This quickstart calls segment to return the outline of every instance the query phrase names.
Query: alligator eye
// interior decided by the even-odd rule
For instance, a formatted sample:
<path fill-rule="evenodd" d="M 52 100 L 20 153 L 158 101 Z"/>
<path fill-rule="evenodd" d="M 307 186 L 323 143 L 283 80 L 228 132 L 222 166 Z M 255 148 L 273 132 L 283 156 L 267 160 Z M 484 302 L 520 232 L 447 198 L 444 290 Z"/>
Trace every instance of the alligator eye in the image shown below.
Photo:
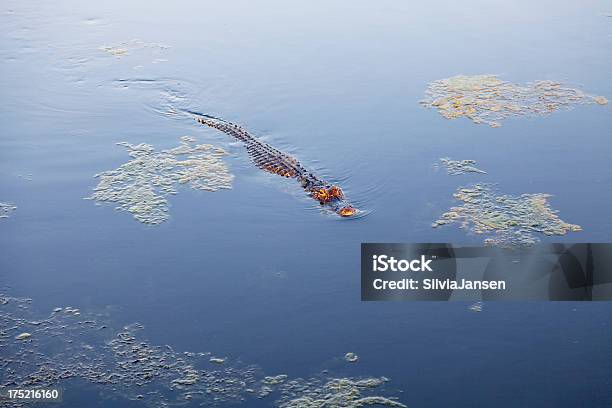
<path fill-rule="evenodd" d="M 335 186 L 332 186 L 329 190 L 329 192 L 330 196 L 334 198 L 343 199 L 344 197 L 344 195 L 342 191 L 339 187 Z"/>

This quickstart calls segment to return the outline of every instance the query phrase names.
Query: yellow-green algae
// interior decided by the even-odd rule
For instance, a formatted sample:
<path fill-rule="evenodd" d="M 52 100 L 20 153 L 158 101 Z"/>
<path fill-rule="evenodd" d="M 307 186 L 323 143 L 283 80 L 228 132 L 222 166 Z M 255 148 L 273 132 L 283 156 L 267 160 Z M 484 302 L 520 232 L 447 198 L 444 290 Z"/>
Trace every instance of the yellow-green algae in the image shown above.
<path fill-rule="evenodd" d="M 12 204 L 8 203 L 4 203 L 0 202 L 0 219 L 9 218 L 12 212 L 16 210 L 18 208 Z"/>
<path fill-rule="evenodd" d="M 155 345 L 142 336 L 143 325 L 135 323 L 114 331 L 107 314 L 95 314 L 72 307 L 54 307 L 43 318 L 31 309 L 32 299 L 13 297 L 0 292 L 0 384 L 18 388 L 50 388 L 64 386 L 67 381 L 81 380 L 97 386 L 101 396 L 120 401 L 119 397 L 141 402 L 142 406 L 157 407 L 183 406 L 190 401 L 199 406 L 239 405 L 246 406 L 255 398 L 273 398 L 274 406 L 291 408 L 304 407 L 351 407 L 374 406 L 405 407 L 397 400 L 371 394 L 386 383 L 387 378 L 336 378 L 323 374 L 307 379 L 289 379 L 287 375 L 264 376 L 259 367 L 225 359 L 222 366 L 209 362 L 210 352 L 176 351 L 168 345 Z M 29 406 L 26 401 L 5 401 L 3 407 L 13 408 Z"/>
<path fill-rule="evenodd" d="M 535 115 L 542 115 L 551 113 L 561 108 L 568 108 L 576 104 L 595 104 L 604 105 L 609 102 L 604 96 L 591 96 L 578 89 L 567 87 L 563 83 L 547 80 L 540 80 L 522 85 L 503 81 L 495 75 L 475 75 L 469 76 L 459 75 L 454 77 L 433 81 L 427 89 L 425 99 L 420 103 L 425 106 L 436 108 L 443 117 L 450 119 L 465 117 L 477 124 L 483 123 L 493 127 L 501 126 L 500 121 L 510 116 Z"/>
<path fill-rule="evenodd" d="M 490 184 L 477 184 L 471 187 L 460 187 L 453 196 L 464 204 L 459 207 L 453 207 L 431 225 L 435 227 L 452 223 L 458 223 L 463 228 L 477 234 L 494 234 L 485 240 L 486 244 L 503 246 L 530 245 L 537 243 L 539 239 L 535 234 L 539 233 L 547 235 L 564 235 L 568 232 L 581 231 L 581 226 L 568 223 L 560 219 L 556 210 L 551 209 L 548 200 L 550 195 L 541 193 L 531 194 L 524 194 L 517 196 L 498 194 Z"/>
<path fill-rule="evenodd" d="M 96 175 L 99 181 L 92 195 L 86 198 L 102 202 L 113 202 L 118 204 L 117 209 L 130 212 L 139 222 L 154 225 L 160 224 L 169 218 L 167 196 L 177 194 L 177 185 L 188 184 L 194 189 L 212 191 L 231 188 L 233 178 L 222 158 L 227 154 L 223 149 L 207 144 L 196 144 L 193 138 L 184 135 L 178 147 L 158 152 L 149 144 L 133 145 L 124 141 L 117 144 L 125 147 L 132 159 L 115 170 L 106 171 Z"/>
<path fill-rule="evenodd" d="M 482 170 L 475 167 L 476 161 L 468 159 L 464 160 L 453 160 L 447 157 L 443 158 L 440 158 L 440 162 L 444 165 L 449 175 L 459 175 L 472 172 L 477 173 L 486 174 L 486 172 Z"/>

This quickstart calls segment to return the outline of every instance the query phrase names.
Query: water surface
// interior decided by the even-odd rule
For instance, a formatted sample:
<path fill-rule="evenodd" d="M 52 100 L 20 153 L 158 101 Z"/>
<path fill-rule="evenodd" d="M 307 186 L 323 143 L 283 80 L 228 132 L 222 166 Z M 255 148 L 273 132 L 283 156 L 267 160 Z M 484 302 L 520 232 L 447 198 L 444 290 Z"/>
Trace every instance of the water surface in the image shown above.
<path fill-rule="evenodd" d="M 16 295 L 31 297 L 43 315 L 56 306 L 69 305 L 93 311 L 112 306 L 117 326 L 137 321 L 144 324 L 147 337 L 178 350 L 207 351 L 261 366 L 266 373 L 308 377 L 328 368 L 339 375 L 383 375 L 391 378 L 390 391 L 411 407 L 611 406 L 611 317 L 609 304 L 533 303 L 486 304 L 482 313 L 473 313 L 460 303 L 361 303 L 359 299 L 359 243 L 364 242 L 448 242 L 478 244 L 484 239 L 453 227 L 432 230 L 431 223 L 455 203 L 451 195 L 458 186 L 480 181 L 495 182 L 505 194 L 546 193 L 564 221 L 582 226 L 583 232 L 543 240 L 606 242 L 611 241 L 610 107 L 580 106 L 542 118 L 511 118 L 498 129 L 475 125 L 466 119 L 450 121 L 418 104 L 429 82 L 459 74 L 496 74 L 517 83 L 541 79 L 562 80 L 593 94 L 612 97 L 610 2 L 559 3 L 550 1 L 509 3 L 433 1 L 421 4 L 390 2 L 304 2 L 290 6 L 283 2 L 168 2 L 161 4 L 130 2 L 4 2 L 0 10 L 2 33 L 0 41 L 1 77 L 0 200 L 18 206 L 9 219 L 0 220 L 0 281 Z M 210 193 L 185 189 L 171 199 L 171 220 L 156 227 L 141 225 L 128 214 L 84 200 L 96 184 L 93 174 L 116 168 L 129 158 L 116 142 L 149 143 L 160 149 L 173 147 L 186 134 L 229 151 L 228 163 L 235 178 L 232 190 Z M 371 213 L 352 222 L 322 213 L 294 182 L 255 170 L 242 147 L 225 135 L 166 114 L 168 93 L 181 98 L 175 103 L 236 122 L 274 146 L 292 154 L 323 177 L 340 184 L 348 196 Z M 475 160 L 487 173 L 451 177 L 431 167 L 441 157 Z M 135 39 L 171 48 L 139 47 L 118 58 L 99 49 Z M 76 406 L 98 395 L 95 387 L 65 392 L 65 406 Z M 359 363 L 348 365 L 341 359 L 348 350 L 360 355 Z"/>

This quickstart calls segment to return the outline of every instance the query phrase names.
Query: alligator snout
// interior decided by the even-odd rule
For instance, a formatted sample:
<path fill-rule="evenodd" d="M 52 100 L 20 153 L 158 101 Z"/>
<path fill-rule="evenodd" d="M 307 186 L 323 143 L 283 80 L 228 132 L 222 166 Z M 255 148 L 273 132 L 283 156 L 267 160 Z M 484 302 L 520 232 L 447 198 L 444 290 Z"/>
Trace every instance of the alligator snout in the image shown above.
<path fill-rule="evenodd" d="M 353 207 L 349 205 L 346 205 L 338 210 L 337 212 L 340 216 L 345 217 L 350 217 L 356 214 L 357 212 L 357 210 Z"/>

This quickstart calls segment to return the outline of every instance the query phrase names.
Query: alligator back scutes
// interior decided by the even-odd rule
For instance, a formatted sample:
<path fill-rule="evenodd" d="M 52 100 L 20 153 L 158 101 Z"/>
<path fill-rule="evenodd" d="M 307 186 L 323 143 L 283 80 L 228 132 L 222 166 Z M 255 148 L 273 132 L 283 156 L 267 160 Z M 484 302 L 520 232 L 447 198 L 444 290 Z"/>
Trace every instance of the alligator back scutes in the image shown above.
<path fill-rule="evenodd" d="M 272 147 L 268 144 L 254 137 L 246 130 L 238 125 L 213 116 L 190 112 L 199 123 L 216 129 L 243 142 L 250 158 L 257 167 L 265 171 L 285 177 L 298 179 L 302 187 L 312 198 L 329 207 L 342 217 L 354 216 L 358 212 L 345 200 L 343 192 L 339 187 L 326 183 L 304 168 L 297 159 Z"/>

